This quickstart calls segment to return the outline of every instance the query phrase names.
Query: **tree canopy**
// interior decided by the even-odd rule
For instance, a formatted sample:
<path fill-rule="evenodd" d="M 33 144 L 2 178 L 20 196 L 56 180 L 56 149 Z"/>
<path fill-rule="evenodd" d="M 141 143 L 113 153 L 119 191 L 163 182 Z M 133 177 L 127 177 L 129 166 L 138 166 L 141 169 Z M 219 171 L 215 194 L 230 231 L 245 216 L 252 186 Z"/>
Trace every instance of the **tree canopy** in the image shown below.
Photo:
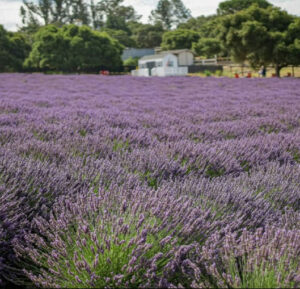
<path fill-rule="evenodd" d="M 258 5 L 258 7 L 262 8 L 266 8 L 272 5 L 272 4 L 265 0 L 226 0 L 228 1 L 221 2 L 218 7 L 217 12 L 218 15 L 224 15 L 233 14 L 240 11 L 244 10 L 248 8 L 252 5 L 254 4 Z"/>
<path fill-rule="evenodd" d="M 187 9 L 181 0 L 159 0 L 156 9 L 151 11 L 151 13 L 150 20 L 154 22 L 161 22 L 163 25 L 165 29 L 171 29 L 173 25 L 179 25 L 177 24 L 187 21 L 190 17 L 191 19 L 191 13 L 189 9 Z"/>
<path fill-rule="evenodd" d="M 138 58 L 135 58 L 131 57 L 129 58 L 124 61 L 124 65 L 127 66 L 138 66 Z"/>
<path fill-rule="evenodd" d="M 193 50 L 197 55 L 204 56 L 208 58 L 211 58 L 221 53 L 222 51 L 222 46 L 221 42 L 217 39 L 213 38 L 201 38 L 198 42 L 194 42 L 192 46 Z"/>
<path fill-rule="evenodd" d="M 123 30 L 127 21 L 135 21 L 140 19 L 140 17 L 132 6 L 125 6 L 121 4 L 125 1 L 123 0 L 100 0 L 96 2 L 92 0 L 88 2 L 84 0 L 39 0 L 38 2 L 34 1 L 23 0 L 23 4 L 21 7 L 20 12 L 23 24 L 34 27 L 40 25 L 56 24 L 60 25 L 78 23 L 85 25 L 91 24 L 94 29 L 99 29 L 103 27 L 120 30 Z"/>
<path fill-rule="evenodd" d="M 26 66 L 38 69 L 58 70 L 68 72 L 85 71 L 98 71 L 101 66 L 110 67 L 121 66 L 122 62 L 120 57 L 122 52 L 122 47 L 117 40 L 112 39 L 107 33 L 95 31 L 86 26 L 79 27 L 75 25 L 66 25 L 61 28 L 59 28 L 53 25 L 49 25 L 40 29 L 36 35 L 32 51 L 26 61 Z"/>
<path fill-rule="evenodd" d="M 14 33 L 8 32 L 4 29 L 2 25 L 0 25 L 0 71 L 23 71 L 23 63 L 25 59 L 29 53 L 31 48 L 25 37 L 20 33 Z"/>
<path fill-rule="evenodd" d="M 123 45 L 125 47 L 136 47 L 137 45 L 135 41 L 129 34 L 131 32 L 127 32 L 123 30 L 119 30 L 107 28 L 104 28 L 100 30 L 104 32 L 105 32 L 111 37 L 119 41 L 119 43 Z"/>
<path fill-rule="evenodd" d="M 200 37 L 200 36 L 196 31 L 184 29 L 177 29 L 177 30 L 165 32 L 163 35 L 162 43 L 161 46 L 163 50 L 183 49 L 185 48 L 189 49 L 192 48 L 193 43 L 198 41 Z"/>
<path fill-rule="evenodd" d="M 55 23 L 60 25 L 72 23 L 79 21 L 83 24 L 89 24 L 90 21 L 88 4 L 83 0 L 39 0 L 38 2 L 34 1 L 23 0 L 23 4 L 20 9 L 20 13 L 22 17 L 23 24 L 32 25 L 46 25 Z M 39 23 L 41 19 L 42 23 Z"/>
<path fill-rule="evenodd" d="M 125 1 L 123 0 L 100 0 L 96 5 L 95 11 L 98 18 L 103 20 L 100 26 L 112 29 L 123 30 L 129 32 L 129 29 L 127 27 L 127 22 L 132 21 L 137 21 L 142 17 L 136 13 L 135 9 L 131 6 L 125 6 L 121 4 Z M 94 28 L 100 28 L 95 26 Z"/>
<path fill-rule="evenodd" d="M 163 34 L 165 31 L 163 27 L 162 23 L 158 22 L 157 23 L 153 25 L 149 24 L 144 24 L 136 22 L 132 22 L 128 24 L 129 29 L 131 30 L 132 36 L 131 36 L 135 43 L 137 48 L 151 48 L 160 46 L 162 39 Z"/>
<path fill-rule="evenodd" d="M 257 5 L 253 5 L 247 9 L 231 15 L 226 16 L 223 20 L 222 25 L 222 30 L 220 35 L 221 39 L 225 45 L 231 52 L 231 54 L 236 61 L 242 62 L 248 60 L 253 67 L 271 64 L 275 66 L 277 76 L 280 76 L 280 69 L 288 65 L 298 65 L 296 55 L 300 56 L 300 52 L 298 44 L 300 40 L 299 19 L 288 14 L 287 12 L 275 7 L 270 6 L 265 9 L 261 8 Z"/>

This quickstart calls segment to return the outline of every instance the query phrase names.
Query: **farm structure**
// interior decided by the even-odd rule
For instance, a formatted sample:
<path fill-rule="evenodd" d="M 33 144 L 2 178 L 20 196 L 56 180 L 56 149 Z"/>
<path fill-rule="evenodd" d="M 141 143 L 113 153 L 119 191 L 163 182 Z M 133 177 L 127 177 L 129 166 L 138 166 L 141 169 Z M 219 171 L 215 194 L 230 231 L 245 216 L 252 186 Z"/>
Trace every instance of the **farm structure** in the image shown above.
<path fill-rule="evenodd" d="M 132 71 L 132 76 L 142 76 L 146 77 L 151 76 L 184 76 L 188 74 L 188 67 L 184 66 L 178 66 L 178 58 L 174 54 L 170 53 L 163 53 L 161 54 L 151 55 L 143 57 L 140 59 L 138 64 L 139 68 Z"/>
<path fill-rule="evenodd" d="M 173 54 L 177 57 L 179 66 L 189 66 L 194 64 L 195 56 L 194 57 L 194 52 L 188 49 L 180 49 L 176 50 L 162 51 L 156 50 L 157 55 L 158 54 Z"/>
<path fill-rule="evenodd" d="M 159 54 L 167 54 L 171 53 L 175 55 L 177 57 L 178 61 L 178 66 L 186 66 L 193 65 L 194 63 L 194 58 L 195 60 L 194 54 L 191 50 L 187 49 L 180 49 L 176 50 L 173 50 L 160 52 Z"/>

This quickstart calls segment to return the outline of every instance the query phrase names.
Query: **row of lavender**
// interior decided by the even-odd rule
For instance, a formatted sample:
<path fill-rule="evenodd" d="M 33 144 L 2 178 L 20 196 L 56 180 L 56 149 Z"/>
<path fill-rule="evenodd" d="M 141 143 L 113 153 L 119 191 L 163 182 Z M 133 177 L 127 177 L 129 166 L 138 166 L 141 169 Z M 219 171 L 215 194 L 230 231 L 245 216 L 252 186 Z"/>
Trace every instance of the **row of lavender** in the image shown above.
<path fill-rule="evenodd" d="M 47 287 L 206 287 L 271 287 L 295 287 L 300 285 L 300 164 L 300 94 L 297 90 L 299 80 L 291 80 L 167 78 L 137 79 L 126 77 L 18 75 L 2 74 L 0 81 L 0 284 L 10 282 Z"/>

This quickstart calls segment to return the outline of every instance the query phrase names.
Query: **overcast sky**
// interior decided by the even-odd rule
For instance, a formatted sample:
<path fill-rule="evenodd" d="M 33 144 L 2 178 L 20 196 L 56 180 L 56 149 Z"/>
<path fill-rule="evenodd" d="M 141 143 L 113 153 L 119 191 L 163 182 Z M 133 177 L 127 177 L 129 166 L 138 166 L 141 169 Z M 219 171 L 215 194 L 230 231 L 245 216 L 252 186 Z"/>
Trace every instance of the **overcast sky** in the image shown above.
<path fill-rule="evenodd" d="M 4 25 L 6 29 L 13 31 L 17 30 L 17 26 L 21 24 L 19 14 L 19 9 L 23 0 L 0 0 L 0 24 Z M 183 0 L 184 4 L 191 10 L 193 16 L 206 15 L 214 14 L 215 13 L 219 3 L 224 0 Z M 123 4 L 132 5 L 139 14 L 143 15 L 142 21 L 147 22 L 150 11 L 156 7 L 158 0 L 125 0 Z M 286 10 L 291 14 L 300 15 L 300 0 L 269 0 L 269 2 Z"/>

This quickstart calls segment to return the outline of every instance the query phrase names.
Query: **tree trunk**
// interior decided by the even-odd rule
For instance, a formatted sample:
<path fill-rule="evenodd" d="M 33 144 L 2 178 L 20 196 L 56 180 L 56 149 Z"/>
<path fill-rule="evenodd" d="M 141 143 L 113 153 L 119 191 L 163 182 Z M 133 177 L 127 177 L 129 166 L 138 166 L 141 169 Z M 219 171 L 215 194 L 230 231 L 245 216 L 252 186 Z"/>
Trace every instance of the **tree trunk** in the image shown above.
<path fill-rule="evenodd" d="M 276 77 L 280 77 L 280 73 L 281 67 L 280 66 L 276 64 L 275 67 L 275 71 Z"/>

